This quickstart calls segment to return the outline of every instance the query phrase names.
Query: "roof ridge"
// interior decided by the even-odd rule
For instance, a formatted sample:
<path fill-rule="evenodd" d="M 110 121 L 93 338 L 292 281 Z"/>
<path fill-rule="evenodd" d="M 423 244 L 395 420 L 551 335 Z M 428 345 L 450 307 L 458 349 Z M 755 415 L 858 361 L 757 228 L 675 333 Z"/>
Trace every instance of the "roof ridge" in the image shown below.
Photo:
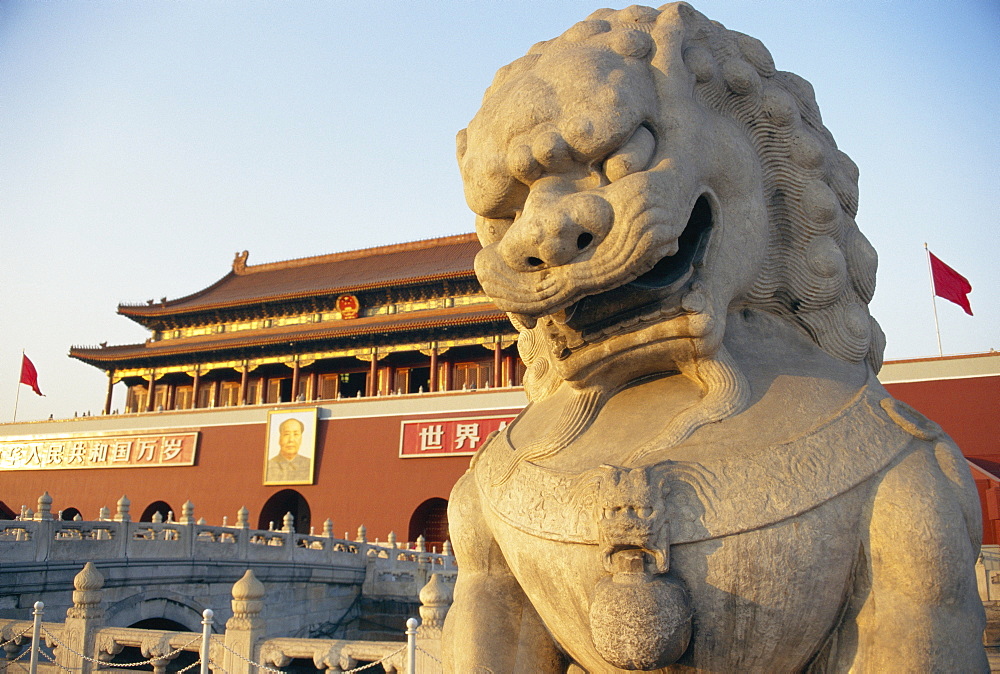
<path fill-rule="evenodd" d="M 252 265 L 245 265 L 246 256 L 238 256 L 234 263 L 233 272 L 240 276 L 258 273 L 340 261 L 352 260 L 369 256 L 427 249 L 442 245 L 463 243 L 478 241 L 477 235 L 473 232 L 401 243 L 352 250 L 327 254 Z M 237 264 L 242 257 L 243 264 Z"/>
<path fill-rule="evenodd" d="M 227 273 L 216 281 L 205 288 L 181 297 L 172 299 L 164 299 L 159 302 L 150 300 L 144 303 L 119 303 L 117 309 L 117 313 L 131 318 L 134 315 L 124 310 L 158 306 L 163 307 L 191 299 L 207 293 L 211 290 L 219 286 L 225 281 L 236 274 L 234 270 Z"/>

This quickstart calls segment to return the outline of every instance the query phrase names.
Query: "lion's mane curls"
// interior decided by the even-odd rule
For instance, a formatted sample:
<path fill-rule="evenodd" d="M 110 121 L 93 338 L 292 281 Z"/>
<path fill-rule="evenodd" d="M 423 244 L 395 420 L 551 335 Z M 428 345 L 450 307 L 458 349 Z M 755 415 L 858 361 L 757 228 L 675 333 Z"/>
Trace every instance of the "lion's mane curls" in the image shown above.
<path fill-rule="evenodd" d="M 855 362 L 866 358 L 875 372 L 880 368 L 885 344 L 883 333 L 866 308 L 874 293 L 877 255 L 855 223 L 858 204 L 858 168 L 837 146 L 830 132 L 824 127 L 811 85 L 796 74 L 776 70 L 771 55 L 759 40 L 726 28 L 684 5 L 678 8 L 686 27 L 682 58 L 695 78 L 695 95 L 706 106 L 739 122 L 760 158 L 769 213 L 769 249 L 767 261 L 746 300 L 747 304 L 786 317 L 805 329 L 821 348 L 837 357 Z"/>

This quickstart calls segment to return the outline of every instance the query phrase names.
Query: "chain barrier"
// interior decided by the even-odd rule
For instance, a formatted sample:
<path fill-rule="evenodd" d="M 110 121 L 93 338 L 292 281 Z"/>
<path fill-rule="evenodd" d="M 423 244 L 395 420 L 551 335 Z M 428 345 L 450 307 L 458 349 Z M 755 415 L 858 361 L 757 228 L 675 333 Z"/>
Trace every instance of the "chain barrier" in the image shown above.
<path fill-rule="evenodd" d="M 209 661 L 209 667 L 212 669 L 213 673 L 220 672 L 223 674 L 229 674 L 229 672 L 219 663 L 211 659 Z"/>
<path fill-rule="evenodd" d="M 27 648 L 19 655 L 13 659 L 0 666 L 0 673 L 6 672 L 9 666 L 29 654 L 31 648 Z"/>
<path fill-rule="evenodd" d="M 178 670 L 175 674 L 182 674 L 201 664 L 201 660 L 199 657 L 197 660 L 182 669 Z"/>
<path fill-rule="evenodd" d="M 48 642 L 91 663 L 104 667 L 114 667 L 125 668 L 146 665 L 152 665 L 155 661 L 173 658 L 185 651 L 191 646 L 200 641 L 198 637 L 168 653 L 150 658 L 141 662 L 115 663 L 89 657 L 76 651 L 61 641 L 42 625 L 41 630 L 46 637 Z M 228 647 L 223 641 L 214 638 L 212 642 L 260 671 L 264 671 L 273 674 L 287 674 L 281 669 L 275 669 L 249 659 Z M 406 650 L 405 646 L 376 661 L 343 672 L 343 674 L 355 674 L 384 663 Z M 50 663 L 55 665 L 61 670 L 69 672 L 80 672 L 82 668 L 71 668 L 61 664 L 42 649 L 38 652 Z M 20 655 L 0 666 L 0 674 L 6 672 L 10 665 L 22 659 L 31 651 L 27 647 Z M 209 666 L 223 674 L 230 674 L 218 663 L 210 659 Z M 201 658 L 175 673 L 182 674 L 201 664 Z M 19 634 L 0 645 L 2 647 L 12 643 L 30 630 L 30 626 Z M 435 656 L 418 647 L 418 651 L 438 664 L 443 664 Z"/>
<path fill-rule="evenodd" d="M 127 663 L 113 663 L 89 657 L 76 651 L 60 641 L 42 625 L 42 631 L 46 636 L 48 641 L 59 647 L 64 648 L 69 652 L 85 660 L 103 667 L 115 667 L 124 668 L 145 665 L 152 665 L 155 661 L 173 658 L 187 650 L 189 646 L 201 641 L 200 636 L 170 652 L 160 655 L 154 656 L 144 661 Z M 68 670 L 71 671 L 80 671 L 78 670 Z"/>
<path fill-rule="evenodd" d="M 244 662 L 261 670 L 275 674 L 287 674 L 284 670 L 278 669 L 274 669 L 263 664 L 250 660 L 239 653 L 226 646 L 224 642 L 213 640 L 213 643 L 220 645 L 226 651 L 234 655 Z M 404 646 L 396 651 L 389 654 L 378 660 L 356 668 L 348 670 L 344 670 L 341 674 L 353 674 L 357 672 L 361 672 L 377 665 L 383 664 L 391 658 L 403 652 L 405 648 Z M 210 660 L 209 665 L 225 674 L 229 674 L 226 670 L 213 660 Z"/>
<path fill-rule="evenodd" d="M 18 634 L 13 636 L 7 641 L 0 644 L 0 648 L 3 648 L 11 644 L 25 635 L 32 629 L 32 625 L 28 624 L 22 632 Z"/>
<path fill-rule="evenodd" d="M 286 674 L 283 670 L 274 669 L 248 659 L 241 654 L 228 647 L 223 641 L 213 640 L 213 642 L 221 646 L 226 651 L 234 655 L 246 663 L 258 668 L 258 670 L 262 670 L 276 674 Z M 226 670 L 222 669 L 220 665 L 219 669 L 227 674 Z M 210 664 L 217 664 L 215 663 L 210 661 Z"/>
<path fill-rule="evenodd" d="M 56 665 L 59 669 L 70 672 L 75 671 L 82 671 L 82 668 L 70 668 L 63 665 L 57 662 L 55 658 L 49 655 L 45 650 L 39 649 L 39 654 L 45 659 L 52 664 Z"/>
<path fill-rule="evenodd" d="M 417 651 L 425 656 L 429 658 L 439 665 L 443 666 L 443 662 L 435 656 L 429 652 L 425 650 L 418 645 L 417 647 Z"/>
<path fill-rule="evenodd" d="M 71 668 L 63 665 L 56 661 L 56 659 L 50 656 L 44 651 L 40 650 L 39 653 L 49 662 L 62 670 L 70 672 L 77 672 L 82 671 L 82 668 Z M 200 658 L 192 663 L 174 673 L 175 674 L 182 674 L 201 664 Z M 121 667 L 126 665 L 117 665 Z M 106 664 L 114 664 L 112 663 L 103 663 Z M 134 663 L 137 664 L 144 664 L 142 663 Z"/>
<path fill-rule="evenodd" d="M 405 650 L 405 646 L 379 660 L 360 667 L 349 670 L 345 670 L 342 674 L 351 674 L 365 670 L 376 665 L 381 665 L 391 658 Z"/>

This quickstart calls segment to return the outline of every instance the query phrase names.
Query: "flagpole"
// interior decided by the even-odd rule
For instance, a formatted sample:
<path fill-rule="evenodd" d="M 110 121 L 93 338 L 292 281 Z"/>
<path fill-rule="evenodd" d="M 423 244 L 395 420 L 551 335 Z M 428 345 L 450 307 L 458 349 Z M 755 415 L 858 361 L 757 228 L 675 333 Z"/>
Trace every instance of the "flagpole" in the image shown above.
<path fill-rule="evenodd" d="M 16 414 L 18 406 L 19 399 L 19 395 L 21 383 L 21 375 L 19 369 L 19 373 L 16 386 L 16 391 L 14 412 L 13 414 L 12 423 L 16 422 Z M 22 360 L 20 366 L 21 370 L 23 368 L 24 348 L 22 350 Z"/>
<path fill-rule="evenodd" d="M 924 241 L 925 257 L 927 262 L 932 300 L 933 311 L 937 343 L 939 350 L 939 356 L 943 356 L 943 351 L 940 332 L 938 317 L 936 309 L 936 295 L 928 245 Z"/>

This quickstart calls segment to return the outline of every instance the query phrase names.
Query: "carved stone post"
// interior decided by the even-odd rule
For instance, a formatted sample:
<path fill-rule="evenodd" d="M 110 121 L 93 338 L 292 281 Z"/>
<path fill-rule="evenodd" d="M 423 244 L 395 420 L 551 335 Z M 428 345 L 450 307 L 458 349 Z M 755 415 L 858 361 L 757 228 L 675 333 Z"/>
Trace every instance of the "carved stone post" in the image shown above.
<path fill-rule="evenodd" d="M 35 522 L 34 530 L 36 561 L 43 561 L 48 559 L 49 551 L 53 543 L 55 524 L 51 511 L 53 499 L 46 490 L 37 500 L 37 511 L 31 514 L 30 518 Z"/>
<path fill-rule="evenodd" d="M 451 584 L 443 580 L 441 574 L 434 573 L 427 584 L 422 588 L 419 594 L 421 605 L 419 609 L 421 624 L 418 630 L 418 637 L 439 639 L 446 615 L 452 603 L 454 591 Z"/>
<path fill-rule="evenodd" d="M 116 505 L 117 506 L 116 513 L 114 517 L 114 521 L 119 522 L 127 522 L 131 521 L 130 512 L 130 501 L 125 494 L 118 501 Z"/>
<path fill-rule="evenodd" d="M 194 543 L 197 533 L 195 526 L 196 522 L 194 515 L 194 505 L 189 499 L 182 505 L 181 516 L 178 524 L 189 525 L 182 528 L 180 534 L 182 538 L 182 542 L 185 555 L 193 555 Z"/>
<path fill-rule="evenodd" d="M 51 506 L 53 499 L 46 490 L 39 498 L 37 502 L 37 506 L 38 508 L 33 517 L 37 521 L 52 521 Z"/>
<path fill-rule="evenodd" d="M 194 504 L 189 500 L 182 505 L 182 515 L 179 523 L 188 525 L 195 524 L 194 511 Z"/>
<path fill-rule="evenodd" d="M 265 622 L 261 615 L 264 603 L 265 588 L 249 568 L 242 578 L 234 584 L 232 593 L 233 598 L 231 603 L 233 615 L 226 623 L 224 664 L 223 669 L 230 674 L 251 674 L 252 668 L 249 661 L 258 661 L 257 643 L 265 634 Z"/>
<path fill-rule="evenodd" d="M 250 545 L 249 542 L 250 537 L 249 530 L 249 510 L 244 506 L 237 512 L 237 518 L 235 528 L 239 530 L 236 534 L 237 540 L 237 551 L 239 559 L 247 559 Z"/>
<path fill-rule="evenodd" d="M 445 540 L 442 546 L 442 553 L 444 556 L 444 562 L 443 567 L 447 570 L 454 569 L 455 565 L 454 554 L 450 540 Z"/>
<path fill-rule="evenodd" d="M 68 609 L 62 635 L 66 647 L 58 647 L 56 651 L 57 662 L 61 667 L 83 674 L 90 674 L 94 669 L 94 664 L 77 654 L 96 657 L 95 641 L 97 632 L 103 626 L 104 610 L 101 603 L 104 578 L 92 563 L 88 562 L 74 579 L 73 606 Z"/>

